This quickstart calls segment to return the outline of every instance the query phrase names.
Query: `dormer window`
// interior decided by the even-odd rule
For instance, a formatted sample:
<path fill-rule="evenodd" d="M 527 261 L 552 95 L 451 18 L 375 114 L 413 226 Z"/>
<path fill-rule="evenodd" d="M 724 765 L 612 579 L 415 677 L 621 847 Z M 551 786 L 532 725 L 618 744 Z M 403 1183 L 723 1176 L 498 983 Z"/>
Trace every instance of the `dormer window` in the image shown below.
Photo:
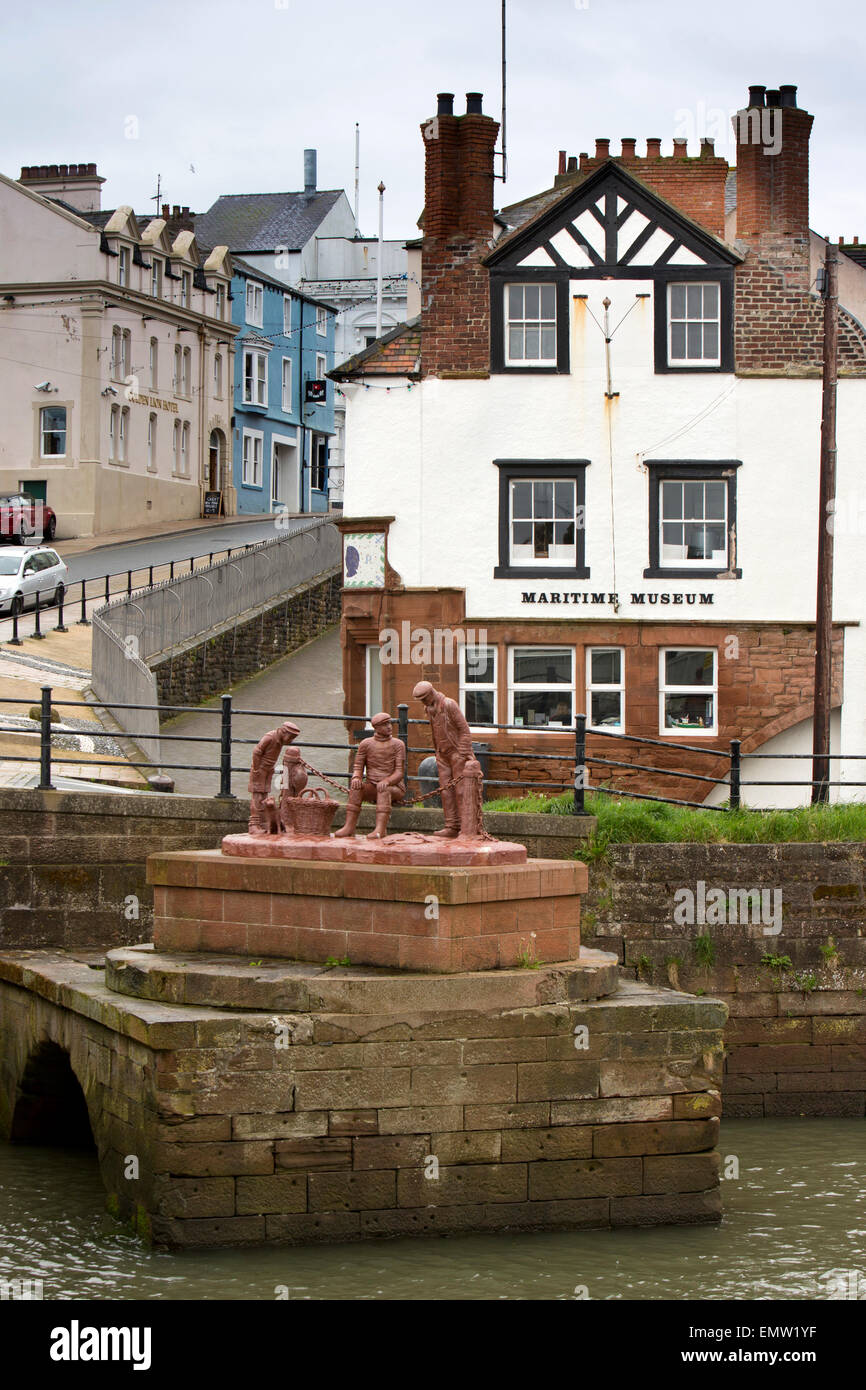
<path fill-rule="evenodd" d="M 555 284 L 537 284 L 510 284 L 506 286 L 506 335 L 505 352 L 507 365 L 556 366 L 556 297 Z"/>
<path fill-rule="evenodd" d="M 568 372 L 568 280 L 549 275 L 545 277 L 518 279 L 513 276 L 494 279 L 491 288 L 491 366 L 494 371 L 523 372 Z"/>
<path fill-rule="evenodd" d="M 673 282 L 668 285 L 668 364 L 674 366 L 717 367 L 720 363 L 721 325 L 721 304 L 720 287 L 717 282 Z"/>
<path fill-rule="evenodd" d="M 261 327 L 263 323 L 263 286 L 259 283 L 249 280 L 246 284 L 245 314 L 247 323 L 251 325 Z"/>

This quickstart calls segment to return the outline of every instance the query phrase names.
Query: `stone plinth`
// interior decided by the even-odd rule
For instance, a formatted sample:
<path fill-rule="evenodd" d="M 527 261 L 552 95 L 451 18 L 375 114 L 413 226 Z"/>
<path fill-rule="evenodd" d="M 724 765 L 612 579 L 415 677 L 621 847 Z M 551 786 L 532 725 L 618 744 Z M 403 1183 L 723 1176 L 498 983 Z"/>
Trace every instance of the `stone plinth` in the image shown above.
<path fill-rule="evenodd" d="M 498 867 L 473 867 L 362 864 L 224 855 L 218 850 L 156 854 L 148 859 L 148 877 L 154 888 L 154 947 L 162 953 L 218 952 L 250 958 L 278 958 L 312 962 L 338 961 L 422 971 L 455 972 L 574 960 L 580 951 L 579 904 L 587 882 L 585 866 L 577 862 L 534 860 Z"/>
<path fill-rule="evenodd" d="M 492 972 L 498 996 L 477 997 L 480 976 L 411 976 L 412 994 L 385 1011 L 387 978 L 364 972 L 373 992 L 353 996 L 354 981 L 307 967 L 308 990 L 321 993 L 323 1007 L 274 1009 L 270 995 L 263 1010 L 161 1002 L 114 991 L 117 976 L 131 982 L 138 965 L 113 958 L 105 973 L 78 959 L 50 952 L 0 952 L 0 1136 L 20 1131 L 27 1070 L 48 1042 L 65 1051 L 84 1092 L 110 1209 L 159 1245 L 177 1249 L 360 1240 L 372 1237 L 569 1230 L 718 1221 L 722 1207 L 717 1144 L 724 1004 L 623 981 L 609 997 L 572 1002 L 526 1002 L 544 983 L 544 971 Z M 190 986 L 212 963 L 189 957 Z M 40 1077 L 49 1100 L 58 1068 Z M 134 1177 L 129 1173 L 129 1154 L 142 1158 Z"/>
<path fill-rule="evenodd" d="M 179 1004 L 272 1012 L 326 1011 L 330 1014 L 367 1014 L 384 1016 L 416 1008 L 449 1012 L 528 1008 L 540 1005 L 594 1000 L 615 992 L 618 982 L 618 960 L 612 953 L 582 949 L 577 960 L 539 967 L 436 975 L 361 966 L 326 966 L 279 960 L 241 963 L 236 956 L 200 952 L 182 957 L 143 945 L 109 951 L 105 961 L 107 987 L 118 993 L 163 1004 Z"/>
<path fill-rule="evenodd" d="M 410 833 L 393 834 L 379 840 L 362 837 L 341 839 L 333 836 L 305 837 L 298 835 L 229 835 L 222 840 L 222 852 L 231 857 L 270 859 L 274 858 L 322 862 L 431 867 L 488 867 L 527 863 L 527 851 L 523 845 L 505 841 L 462 838 L 437 840 L 431 835 Z"/>

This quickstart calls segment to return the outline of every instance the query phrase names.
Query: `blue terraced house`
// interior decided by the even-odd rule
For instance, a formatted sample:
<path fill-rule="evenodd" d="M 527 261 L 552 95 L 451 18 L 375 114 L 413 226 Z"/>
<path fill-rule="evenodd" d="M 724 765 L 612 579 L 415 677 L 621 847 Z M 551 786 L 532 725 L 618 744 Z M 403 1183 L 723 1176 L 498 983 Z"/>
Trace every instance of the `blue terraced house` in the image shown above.
<path fill-rule="evenodd" d="M 321 513 L 329 510 L 328 471 L 329 443 L 334 434 L 334 384 L 325 375 L 334 364 L 336 310 L 323 302 L 306 296 L 233 255 L 232 320 L 241 330 L 235 341 L 235 362 L 233 434 L 233 469 L 238 513 L 267 513 L 283 509 L 291 513 Z M 319 393 L 309 382 L 325 383 L 319 399 L 309 399 Z"/>

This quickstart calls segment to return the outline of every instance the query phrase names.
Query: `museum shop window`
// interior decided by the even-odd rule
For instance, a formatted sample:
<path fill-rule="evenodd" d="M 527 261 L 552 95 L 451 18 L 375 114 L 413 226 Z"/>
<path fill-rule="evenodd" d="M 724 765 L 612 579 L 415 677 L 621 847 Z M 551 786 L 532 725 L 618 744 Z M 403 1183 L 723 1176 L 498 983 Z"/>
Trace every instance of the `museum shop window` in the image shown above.
<path fill-rule="evenodd" d="M 717 735 L 718 664 L 716 649 L 692 648 L 662 648 L 659 654 L 659 675 L 660 733 L 681 736 Z"/>
<path fill-rule="evenodd" d="M 508 723 L 512 726 L 561 730 L 573 727 L 574 717 L 574 649 L 561 647 L 514 647 L 509 649 L 508 710 Z"/>

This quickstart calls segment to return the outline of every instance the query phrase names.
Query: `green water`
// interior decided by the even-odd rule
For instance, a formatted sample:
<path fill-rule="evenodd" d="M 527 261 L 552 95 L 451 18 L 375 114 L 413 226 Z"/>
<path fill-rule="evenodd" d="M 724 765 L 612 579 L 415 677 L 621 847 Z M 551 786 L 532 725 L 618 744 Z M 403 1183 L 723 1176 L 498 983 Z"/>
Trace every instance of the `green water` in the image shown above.
<path fill-rule="evenodd" d="M 301 1249 L 277 1248 L 173 1254 L 149 1251 L 103 1212 L 103 1195 L 94 1157 L 80 1152 L 0 1144 L 0 1277 L 42 1278 L 44 1299 L 274 1300 L 281 1285 L 291 1299 L 387 1300 L 608 1299 L 791 1299 L 866 1298 L 866 1124 L 861 1120 L 724 1121 L 720 1149 L 739 1163 L 739 1177 L 723 1182 L 725 1217 L 720 1226 L 403 1240 Z"/>

